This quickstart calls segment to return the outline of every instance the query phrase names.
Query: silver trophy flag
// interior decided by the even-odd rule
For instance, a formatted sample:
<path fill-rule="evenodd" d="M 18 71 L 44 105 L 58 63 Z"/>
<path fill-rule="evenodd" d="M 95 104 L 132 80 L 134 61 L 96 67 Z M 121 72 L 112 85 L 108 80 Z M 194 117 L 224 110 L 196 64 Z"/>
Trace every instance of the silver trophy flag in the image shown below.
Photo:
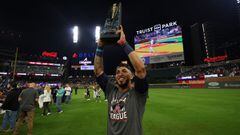
<path fill-rule="evenodd" d="M 119 28 L 119 27 L 121 24 L 121 9 L 122 11 L 121 3 L 114 3 L 112 7 L 111 8 L 106 20 L 105 19 L 105 23 L 103 29 L 100 34 L 100 37 L 101 41 L 109 44 L 114 44 L 119 40 L 120 36 L 119 34 L 116 34 L 116 32 Z"/>

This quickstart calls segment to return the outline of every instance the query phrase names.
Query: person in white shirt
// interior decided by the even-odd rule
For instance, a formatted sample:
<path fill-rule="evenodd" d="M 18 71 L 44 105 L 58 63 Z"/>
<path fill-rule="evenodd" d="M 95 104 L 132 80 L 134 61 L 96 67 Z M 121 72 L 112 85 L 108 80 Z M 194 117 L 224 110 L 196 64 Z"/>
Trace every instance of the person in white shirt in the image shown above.
<path fill-rule="evenodd" d="M 97 94 L 97 90 L 95 85 L 93 85 L 93 98 L 96 99 Z"/>
<path fill-rule="evenodd" d="M 68 85 L 70 84 L 66 84 L 65 91 L 66 91 L 65 96 L 65 103 L 68 104 L 70 100 L 71 96 L 71 90 L 72 90 L 70 86 Z"/>
<path fill-rule="evenodd" d="M 100 97 L 101 93 L 100 95 L 101 90 L 100 86 L 96 86 L 96 94 L 95 92 L 96 96 L 96 102 L 101 102 Z"/>
<path fill-rule="evenodd" d="M 43 114 L 41 115 L 50 115 L 51 113 L 51 109 L 50 111 L 49 105 L 51 101 L 51 97 L 52 99 L 51 94 L 51 90 L 50 86 L 46 85 L 44 89 L 44 92 L 43 97 L 44 95 L 43 100 Z M 47 110 L 47 114 L 46 112 Z"/>

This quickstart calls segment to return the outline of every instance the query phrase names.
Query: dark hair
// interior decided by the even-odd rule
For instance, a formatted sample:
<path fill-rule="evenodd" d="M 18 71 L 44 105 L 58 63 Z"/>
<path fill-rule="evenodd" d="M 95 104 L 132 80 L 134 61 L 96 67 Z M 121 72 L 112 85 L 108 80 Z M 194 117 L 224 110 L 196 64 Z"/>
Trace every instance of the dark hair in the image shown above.
<path fill-rule="evenodd" d="M 128 69 L 133 73 L 134 73 L 133 70 L 130 65 L 129 65 L 125 63 L 120 63 L 118 67 L 117 68 L 117 69 L 121 67 L 124 67 Z"/>

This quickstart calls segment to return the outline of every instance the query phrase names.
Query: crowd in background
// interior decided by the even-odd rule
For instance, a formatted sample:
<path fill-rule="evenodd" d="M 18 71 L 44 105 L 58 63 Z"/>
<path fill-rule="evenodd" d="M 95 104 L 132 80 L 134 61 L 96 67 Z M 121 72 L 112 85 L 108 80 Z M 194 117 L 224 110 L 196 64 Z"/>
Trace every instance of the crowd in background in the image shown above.
<path fill-rule="evenodd" d="M 84 76 L 76 76 L 72 77 L 74 76 L 69 76 L 68 81 L 69 79 L 69 82 L 73 84 L 77 84 L 82 87 L 84 87 L 86 85 L 92 85 L 96 82 L 96 78 L 94 76 L 88 75 L 90 76 L 86 76 L 82 75 Z"/>
<path fill-rule="evenodd" d="M 212 75 L 214 74 L 219 76 L 217 77 L 229 77 L 240 76 L 240 66 L 238 64 L 230 63 L 225 63 L 221 65 L 211 66 L 205 66 L 207 65 L 201 66 L 196 66 L 187 70 L 181 72 L 177 77 L 178 78 L 189 76 L 195 76 L 197 78 L 204 78 L 204 75 Z"/>
<path fill-rule="evenodd" d="M 94 82 L 90 85 L 89 83 L 83 84 L 78 83 L 78 84 L 69 83 L 65 84 L 58 83 L 55 85 L 51 85 L 47 83 L 41 83 L 35 84 L 37 83 L 17 82 L 19 83 L 13 82 L 9 82 L 5 88 L 0 88 L 0 110 L 3 115 L 2 125 L 0 131 L 3 132 L 13 132 L 14 134 L 18 134 L 21 123 L 25 121 L 25 117 L 28 117 L 26 121 L 28 125 L 28 133 L 30 134 L 32 133 L 34 113 L 35 108 L 41 108 L 42 110 L 41 116 L 47 116 L 52 114 L 51 106 L 55 104 L 56 109 L 58 113 L 63 113 L 62 107 L 62 103 L 69 104 L 71 101 L 72 94 L 75 93 L 76 96 L 81 85 L 85 89 L 84 96 L 87 102 L 90 98 L 90 89 L 94 90 L 93 91 L 93 97 L 97 102 L 101 102 L 100 99 L 100 94 L 101 88 Z M 7 128 L 8 126 L 9 124 L 9 128 Z"/>

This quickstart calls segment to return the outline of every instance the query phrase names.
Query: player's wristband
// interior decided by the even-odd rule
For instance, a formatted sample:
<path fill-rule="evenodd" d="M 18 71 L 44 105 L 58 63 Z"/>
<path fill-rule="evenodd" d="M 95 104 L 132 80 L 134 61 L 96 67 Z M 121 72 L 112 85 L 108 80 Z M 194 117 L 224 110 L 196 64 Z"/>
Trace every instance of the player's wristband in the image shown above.
<path fill-rule="evenodd" d="M 134 51 L 132 47 L 126 42 L 122 47 L 123 47 L 124 52 L 128 55 L 132 52 Z"/>
<path fill-rule="evenodd" d="M 99 45 L 96 50 L 96 55 L 100 57 L 104 56 L 103 55 L 103 47 L 99 47 Z"/>

